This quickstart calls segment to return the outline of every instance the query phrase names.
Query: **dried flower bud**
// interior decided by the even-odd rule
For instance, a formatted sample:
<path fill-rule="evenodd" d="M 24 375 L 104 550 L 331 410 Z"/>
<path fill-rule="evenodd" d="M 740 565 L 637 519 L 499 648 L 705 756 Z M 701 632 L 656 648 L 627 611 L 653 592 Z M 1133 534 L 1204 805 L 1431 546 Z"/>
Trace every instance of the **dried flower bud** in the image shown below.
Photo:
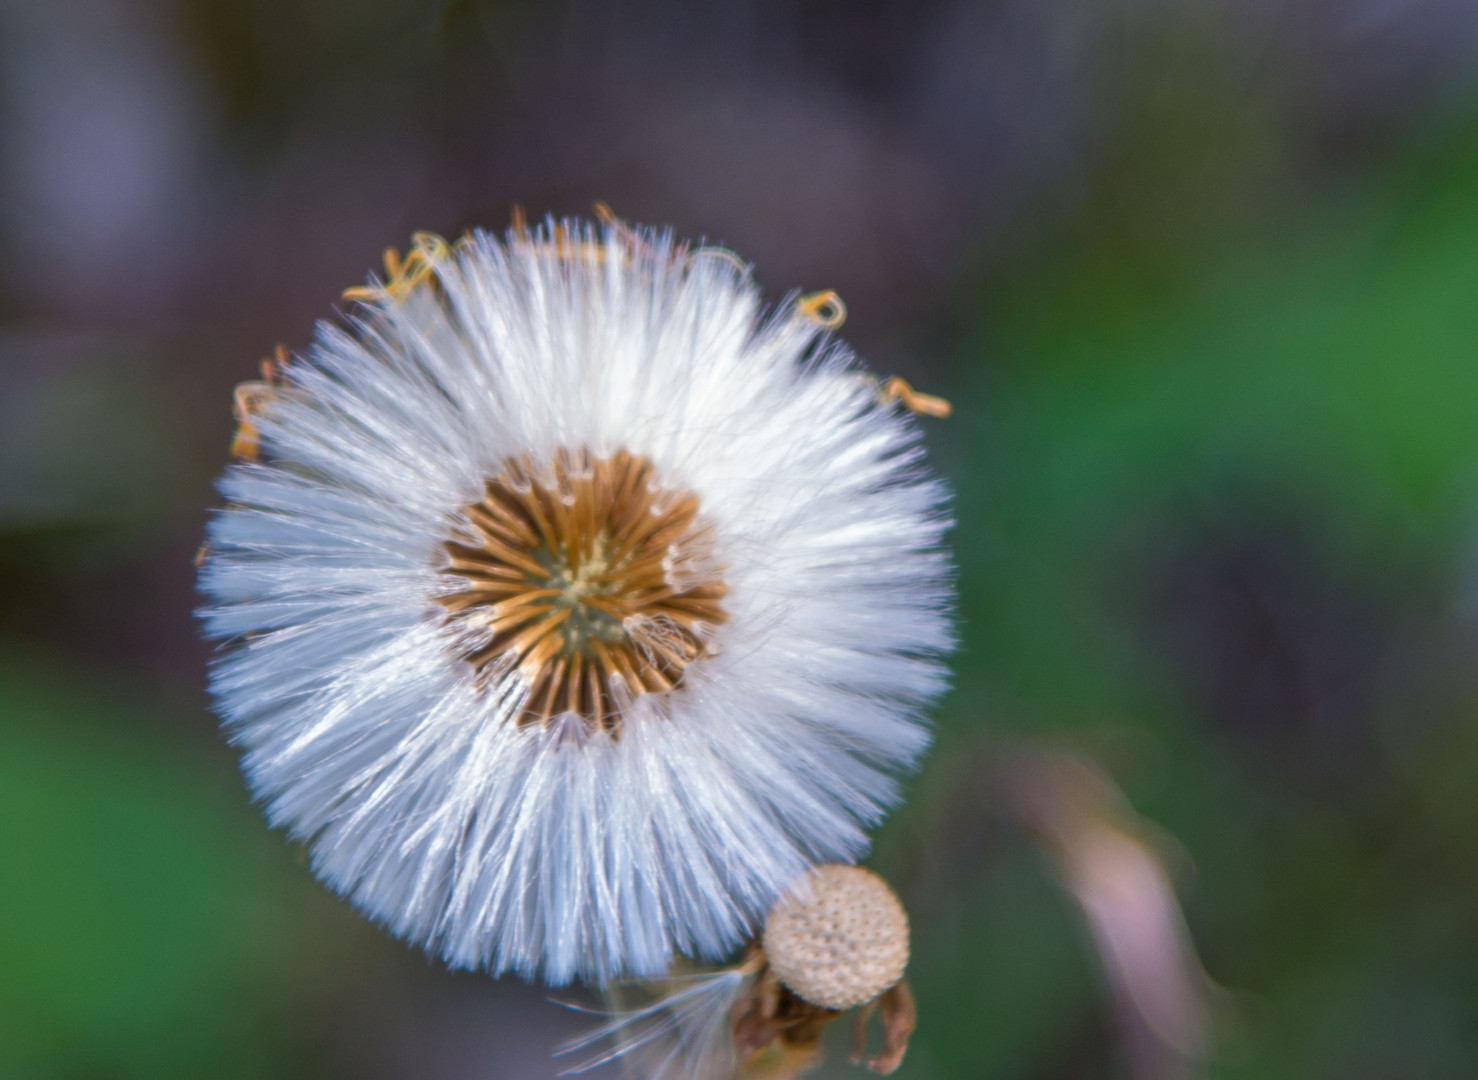
<path fill-rule="evenodd" d="M 886 882 L 871 872 L 848 865 L 832 864 L 812 870 L 768 912 L 763 943 L 752 942 L 739 965 L 651 989 L 658 995 L 647 1005 L 613 1011 L 608 1022 L 562 1047 L 560 1054 L 585 1050 L 611 1037 L 615 1047 L 568 1070 L 578 1073 L 617 1058 L 625 1059 L 629 1075 L 661 1080 L 795 1080 L 821 1064 L 823 1032 L 833 1022 L 855 1007 L 851 1060 L 883 1076 L 900 1066 L 918 1018 L 915 1003 L 903 973 L 909 954 L 908 921 L 901 904 Z M 876 1053 L 868 1055 L 869 1025 L 875 1015 L 880 1021 L 882 1039 Z"/>
<path fill-rule="evenodd" d="M 778 902 L 767 915 L 763 941 L 769 964 L 780 981 L 805 1001 L 830 1009 L 846 1010 L 872 1001 L 901 979 L 909 956 L 909 926 L 903 906 L 886 882 L 874 873 L 858 867 L 836 864 L 819 867 L 795 890 Z"/>

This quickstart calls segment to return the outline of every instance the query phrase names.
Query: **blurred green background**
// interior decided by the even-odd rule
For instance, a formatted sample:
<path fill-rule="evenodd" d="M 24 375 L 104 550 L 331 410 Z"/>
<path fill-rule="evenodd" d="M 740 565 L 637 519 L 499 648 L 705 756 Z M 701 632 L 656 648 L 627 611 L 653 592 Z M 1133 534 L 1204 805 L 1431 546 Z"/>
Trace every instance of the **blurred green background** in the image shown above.
<path fill-rule="evenodd" d="M 926 423 L 935 461 L 957 493 L 961 647 L 935 753 L 873 859 L 910 906 L 921 1026 L 901 1077 L 1453 1078 L 1478 1076 L 1478 783 L 1478 9 L 1466 0 L 1125 0 L 540 4 L 463 0 L 9 0 L 0 21 L 0 1078 L 534 1077 L 554 1074 L 549 1049 L 580 1022 L 519 983 L 446 972 L 362 922 L 312 881 L 297 851 L 261 822 L 206 708 L 191 561 L 230 435 L 229 392 L 278 341 L 300 349 L 340 294 L 416 228 L 502 227 L 516 201 L 534 217 L 610 202 L 621 215 L 723 243 L 751 258 L 767 294 L 836 287 L 852 311 L 845 334 L 873 368 L 952 399 L 955 417 Z"/>

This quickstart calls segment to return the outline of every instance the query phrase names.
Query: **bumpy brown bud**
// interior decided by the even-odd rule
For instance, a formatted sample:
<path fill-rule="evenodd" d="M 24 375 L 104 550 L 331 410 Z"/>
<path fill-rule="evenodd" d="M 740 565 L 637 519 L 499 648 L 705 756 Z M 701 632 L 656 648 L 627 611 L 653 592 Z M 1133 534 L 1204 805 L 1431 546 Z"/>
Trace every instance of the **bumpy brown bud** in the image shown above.
<path fill-rule="evenodd" d="M 883 879 L 863 868 L 837 864 L 819 867 L 768 912 L 762 941 L 771 969 L 781 982 L 803 1000 L 828 1009 L 845 1010 L 873 1001 L 901 979 L 909 956 L 909 930 L 907 916 L 900 901 Z"/>

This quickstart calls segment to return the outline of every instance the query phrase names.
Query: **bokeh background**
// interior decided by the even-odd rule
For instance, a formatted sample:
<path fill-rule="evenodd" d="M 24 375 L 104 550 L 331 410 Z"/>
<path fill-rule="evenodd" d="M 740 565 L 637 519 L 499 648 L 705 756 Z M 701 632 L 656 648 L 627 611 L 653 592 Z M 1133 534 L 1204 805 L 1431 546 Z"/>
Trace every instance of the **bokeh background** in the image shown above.
<path fill-rule="evenodd" d="M 961 646 L 935 752 L 873 858 L 912 910 L 921 1025 L 901 1077 L 1453 1079 L 1478 1075 L 1478 137 L 1478 8 L 1468 0 L 734 0 L 712 3 L 456 0 L 0 0 L 0 1077 L 45 1080 L 344 1077 L 431 1079 L 552 1076 L 551 1047 L 582 1022 L 521 983 L 447 972 L 363 922 L 311 880 L 299 852 L 260 820 L 207 710 L 191 563 L 230 437 L 229 393 L 279 341 L 298 350 L 390 244 L 528 215 L 587 213 L 593 203 L 743 252 L 769 295 L 835 287 L 852 311 L 844 332 L 873 368 L 954 400 L 954 419 L 926 422 L 935 462 L 957 491 Z M 835 1051 L 826 1076 L 854 1075 Z"/>

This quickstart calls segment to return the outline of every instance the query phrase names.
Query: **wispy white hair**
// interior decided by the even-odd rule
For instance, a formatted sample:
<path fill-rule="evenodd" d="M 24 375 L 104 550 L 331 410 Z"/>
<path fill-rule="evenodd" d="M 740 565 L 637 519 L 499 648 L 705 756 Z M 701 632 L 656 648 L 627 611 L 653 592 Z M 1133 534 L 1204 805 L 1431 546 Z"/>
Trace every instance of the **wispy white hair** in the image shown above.
<path fill-rule="evenodd" d="M 343 328 L 324 323 L 258 418 L 261 458 L 227 468 L 200 578 L 207 633 L 223 641 L 211 687 L 250 784 L 274 822 L 308 843 L 314 873 L 372 917 L 457 966 L 509 971 L 550 983 L 662 974 L 675 951 L 710 960 L 730 955 L 786 886 L 813 863 L 855 860 L 930 740 L 922 713 L 945 686 L 940 656 L 950 647 L 950 567 L 941 547 L 947 494 L 922 468 L 918 426 L 900 407 L 883 403 L 851 354 L 792 298 L 767 315 L 743 264 L 651 231 L 564 223 L 496 238 L 479 232 L 427 259 L 435 280 L 404 292 L 389 288 L 354 309 Z M 576 723 L 519 724 L 526 689 L 515 672 L 491 683 L 475 679 L 439 598 L 448 592 L 443 545 L 505 461 L 578 448 L 603 456 L 624 449 L 652 461 L 664 482 L 697 494 L 722 568 L 727 619 L 674 691 L 637 698 L 614 734 L 589 734 Z"/>
<path fill-rule="evenodd" d="M 637 1007 L 598 1012 L 565 1002 L 568 1007 L 599 1016 L 603 1021 L 581 1035 L 567 1041 L 556 1050 L 556 1057 L 584 1054 L 559 1074 L 574 1077 L 619 1059 L 626 1076 L 643 1080 L 730 1080 L 735 1074 L 739 1059 L 733 1038 L 733 1013 L 741 997 L 754 982 L 754 974 L 736 966 L 705 974 L 689 974 L 672 978 L 668 984 L 646 984 L 654 994 L 651 1001 Z M 607 998 L 620 999 L 623 987 L 609 987 Z"/>

